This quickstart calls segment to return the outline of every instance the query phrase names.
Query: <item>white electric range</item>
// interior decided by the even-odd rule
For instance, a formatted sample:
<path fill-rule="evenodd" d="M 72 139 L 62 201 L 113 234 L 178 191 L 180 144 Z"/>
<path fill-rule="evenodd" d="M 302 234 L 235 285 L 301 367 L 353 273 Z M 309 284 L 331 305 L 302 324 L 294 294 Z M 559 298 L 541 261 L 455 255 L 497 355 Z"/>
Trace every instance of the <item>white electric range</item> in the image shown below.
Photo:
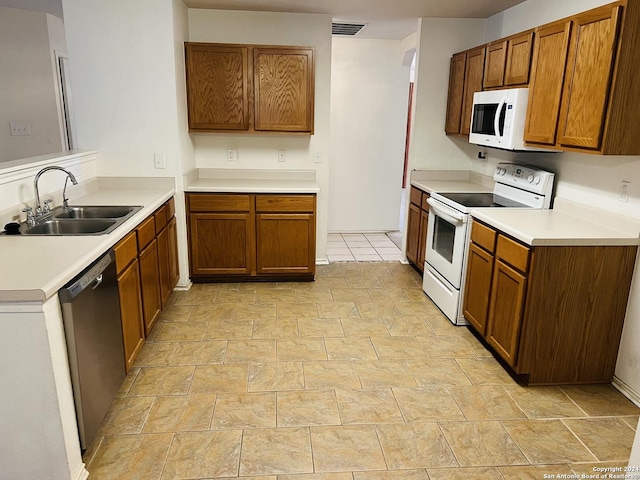
<path fill-rule="evenodd" d="M 462 302 L 464 291 L 464 273 L 466 269 L 470 231 L 470 212 L 477 208 L 550 208 L 555 174 L 529 166 L 504 163 L 497 165 L 494 175 L 495 184 L 493 192 L 479 193 L 460 193 L 432 192 L 428 202 L 430 206 L 423 281 L 423 290 L 451 321 L 458 326 L 468 324 L 463 315 Z"/>

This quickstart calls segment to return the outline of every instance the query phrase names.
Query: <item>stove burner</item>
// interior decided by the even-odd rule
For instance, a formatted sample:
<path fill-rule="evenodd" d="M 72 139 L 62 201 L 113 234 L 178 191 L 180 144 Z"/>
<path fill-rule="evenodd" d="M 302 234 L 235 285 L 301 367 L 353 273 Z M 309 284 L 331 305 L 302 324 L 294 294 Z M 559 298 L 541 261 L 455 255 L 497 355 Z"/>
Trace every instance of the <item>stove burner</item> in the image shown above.
<path fill-rule="evenodd" d="M 518 207 L 525 208 L 528 206 L 492 193 L 439 193 L 439 195 L 463 206 L 468 208 L 481 207 Z"/>

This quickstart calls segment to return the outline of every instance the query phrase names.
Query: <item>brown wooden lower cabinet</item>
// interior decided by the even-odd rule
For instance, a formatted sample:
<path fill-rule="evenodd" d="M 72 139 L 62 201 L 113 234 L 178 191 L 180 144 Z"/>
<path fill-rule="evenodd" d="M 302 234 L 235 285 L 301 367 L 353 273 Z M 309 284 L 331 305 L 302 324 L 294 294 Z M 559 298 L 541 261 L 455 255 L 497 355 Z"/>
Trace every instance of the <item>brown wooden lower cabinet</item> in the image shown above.
<path fill-rule="evenodd" d="M 420 208 L 412 203 L 409 203 L 409 209 L 407 227 L 407 236 L 406 255 L 408 260 L 415 265 L 418 266 L 418 254 L 420 239 L 420 218 L 421 212 Z"/>
<path fill-rule="evenodd" d="M 189 215 L 189 243 L 191 275 L 250 275 L 255 274 L 253 253 L 255 248 L 253 217 L 251 213 L 241 213 L 230 212 L 226 213 L 193 213 Z"/>
<path fill-rule="evenodd" d="M 464 298 L 464 314 L 470 325 L 526 384 L 555 384 L 610 383 L 613 377 L 637 250 L 637 246 L 527 246 L 490 227 L 473 222 Z M 481 225 L 484 234 L 493 232 L 495 239 L 495 254 L 492 244 L 474 232 L 476 224 Z"/>
<path fill-rule="evenodd" d="M 424 266 L 425 258 L 429 208 L 427 201 L 429 194 L 418 189 L 412 186 L 410 192 L 410 197 L 409 212 L 407 224 L 407 238 L 406 255 L 408 260 L 422 273 Z"/>
<path fill-rule="evenodd" d="M 128 372 L 144 343 L 145 335 L 143 320 L 142 297 L 139 264 L 137 256 L 136 234 L 134 230 L 118 243 L 114 248 L 116 260 L 117 279 L 120 302 L 120 311 L 122 324 L 126 371 Z"/>
<path fill-rule="evenodd" d="M 494 258 L 492 254 L 484 250 L 474 243 L 470 243 L 467 264 L 467 276 L 466 283 L 467 287 L 464 294 L 464 316 L 478 333 L 484 336 L 486 333 L 489 303 L 491 291 L 491 283 L 493 272 L 493 268 Z M 473 284 L 473 288 L 468 287 Z"/>
<path fill-rule="evenodd" d="M 316 196 L 312 194 L 266 194 L 186 193 L 190 274 L 192 281 L 249 280 L 286 277 L 295 280 L 312 280 L 315 274 L 315 224 Z"/>
<path fill-rule="evenodd" d="M 146 339 L 155 325 L 167 300 L 178 280 L 177 234 L 172 197 L 124 238 L 114 247 L 118 280 L 126 366 L 128 372 Z"/>
<path fill-rule="evenodd" d="M 167 226 L 169 247 L 169 278 L 171 289 L 175 288 L 178 283 L 179 279 L 178 244 L 177 237 L 177 222 L 175 216 L 172 216 Z"/>
<path fill-rule="evenodd" d="M 138 254 L 139 261 L 143 307 L 145 335 L 148 336 L 159 317 L 162 309 L 162 302 L 159 281 L 159 266 L 157 242 L 155 238 Z"/>
<path fill-rule="evenodd" d="M 257 274 L 304 274 L 313 273 L 315 264 L 315 217 L 312 213 L 282 214 L 263 213 L 256 215 Z"/>

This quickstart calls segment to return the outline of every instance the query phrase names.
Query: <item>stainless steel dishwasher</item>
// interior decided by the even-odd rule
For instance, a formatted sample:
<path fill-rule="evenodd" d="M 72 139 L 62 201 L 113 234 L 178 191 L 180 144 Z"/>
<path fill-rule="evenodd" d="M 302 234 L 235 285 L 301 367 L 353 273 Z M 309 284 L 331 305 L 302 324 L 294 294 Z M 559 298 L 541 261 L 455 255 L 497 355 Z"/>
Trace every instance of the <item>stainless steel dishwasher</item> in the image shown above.
<path fill-rule="evenodd" d="M 60 290 L 59 295 L 62 311 L 81 447 L 83 451 L 90 446 L 109 407 L 116 395 L 125 377 L 125 362 L 114 252 L 110 251 L 93 263 Z"/>

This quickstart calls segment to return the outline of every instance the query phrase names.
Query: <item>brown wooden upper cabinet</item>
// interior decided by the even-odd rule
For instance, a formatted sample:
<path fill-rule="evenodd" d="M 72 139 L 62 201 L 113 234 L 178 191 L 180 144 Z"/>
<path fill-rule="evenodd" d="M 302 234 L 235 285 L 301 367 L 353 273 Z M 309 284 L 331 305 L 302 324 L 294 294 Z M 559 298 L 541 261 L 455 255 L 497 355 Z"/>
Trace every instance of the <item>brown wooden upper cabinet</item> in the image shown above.
<path fill-rule="evenodd" d="M 487 47 L 485 63 L 483 87 L 486 89 L 507 86 L 526 85 L 529 80 L 529 75 L 531 60 L 531 55 L 533 40 L 533 31 L 528 31 L 503 39 L 490 43 Z"/>
<path fill-rule="evenodd" d="M 473 106 L 473 97 L 475 92 L 482 91 L 484 69 L 485 57 L 485 47 L 483 46 L 478 48 L 468 51 L 466 55 L 465 75 L 463 99 L 462 116 L 460 133 L 464 135 L 469 135 L 470 130 Z"/>
<path fill-rule="evenodd" d="M 640 124 L 640 77 L 637 73 L 637 66 L 640 59 L 636 33 L 640 25 L 640 1 L 628 0 L 606 5 L 538 28 L 536 34 L 525 138 L 526 143 L 550 148 L 600 154 L 625 155 L 640 155 L 640 137 L 631 126 Z"/>
<path fill-rule="evenodd" d="M 571 26 L 571 22 L 562 21 L 538 28 L 536 34 L 531 79 L 529 87 L 529 97 L 524 138 L 526 142 L 532 142 L 537 144 L 554 145 L 562 91 L 567 52 Z"/>
<path fill-rule="evenodd" d="M 505 68 L 504 85 L 509 86 L 524 85 L 528 84 L 530 71 L 534 31 L 528 31 L 508 38 L 507 43 L 506 64 Z"/>
<path fill-rule="evenodd" d="M 211 132 L 277 132 L 313 134 L 315 80 L 314 49 L 309 47 L 293 47 L 236 45 L 201 43 L 185 43 L 188 115 L 190 131 Z"/>
<path fill-rule="evenodd" d="M 191 43 L 186 45 L 187 92 L 189 124 L 190 129 L 198 131 L 225 130 L 249 130 L 249 84 L 248 80 L 249 56 L 247 47 L 224 45 Z"/>
<path fill-rule="evenodd" d="M 451 59 L 448 96 L 445 129 L 446 134 L 459 134 L 461 127 L 463 98 L 464 92 L 465 67 L 466 63 L 466 53 L 462 52 L 454 55 Z"/>
<path fill-rule="evenodd" d="M 314 110 L 314 71 L 313 50 L 309 48 L 257 48 L 253 48 L 255 96 L 255 129 L 263 131 L 313 132 Z"/>
<path fill-rule="evenodd" d="M 445 127 L 445 134 L 456 134 L 469 135 L 470 127 L 473 104 L 473 93 L 482 90 L 484 68 L 485 46 L 456 54 L 451 58 L 449 88 Z"/>

